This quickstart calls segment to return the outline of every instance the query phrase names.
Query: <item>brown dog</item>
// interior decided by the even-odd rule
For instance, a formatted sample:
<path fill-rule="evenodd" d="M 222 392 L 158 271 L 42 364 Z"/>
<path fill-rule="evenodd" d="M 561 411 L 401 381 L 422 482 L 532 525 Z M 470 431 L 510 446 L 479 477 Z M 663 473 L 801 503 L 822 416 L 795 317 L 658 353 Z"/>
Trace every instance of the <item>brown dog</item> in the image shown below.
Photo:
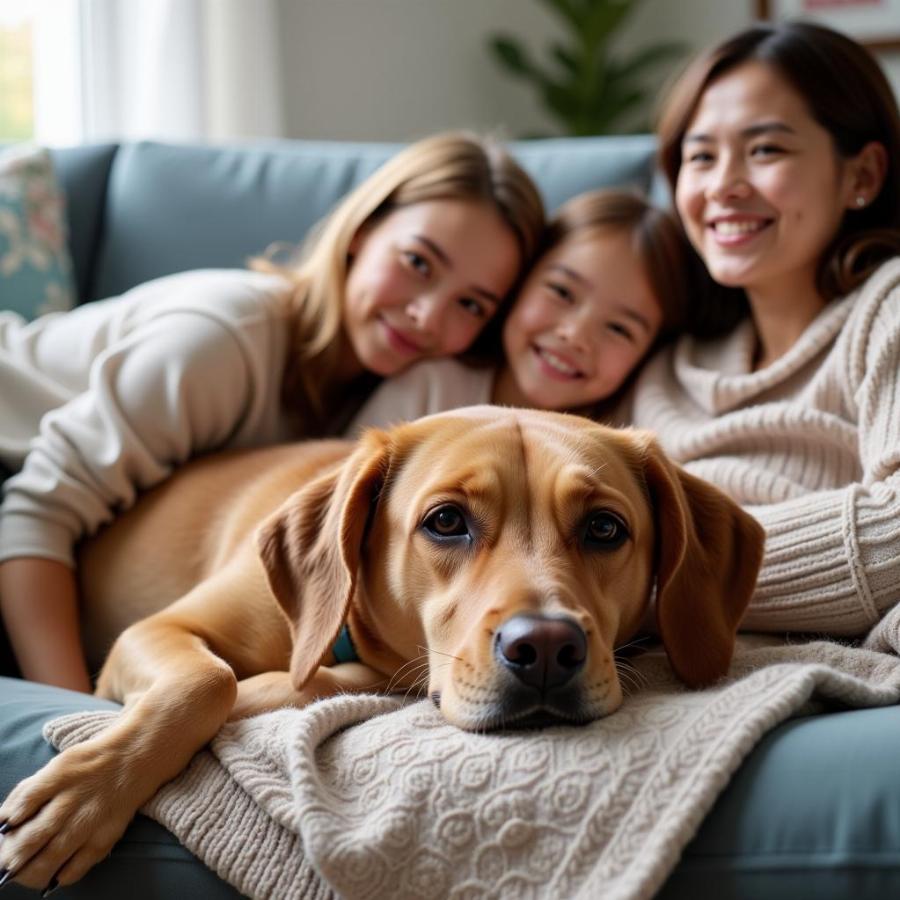
<path fill-rule="evenodd" d="M 549 722 L 583 723 L 612 712 L 623 702 L 614 653 L 640 630 L 655 585 L 657 627 L 674 670 L 690 687 L 708 684 L 727 673 L 736 629 L 753 590 L 764 541 L 761 527 L 721 492 L 670 464 L 647 433 L 612 430 L 575 416 L 478 406 L 367 434 L 359 443 L 322 442 L 210 457 L 192 464 L 147 496 L 82 553 L 82 579 L 89 644 L 95 654 L 120 631 L 98 680 L 98 693 L 126 703 L 124 712 L 106 732 L 67 750 L 13 790 L 0 809 L 11 830 L 0 845 L 0 863 L 29 886 L 72 883 L 108 852 L 136 811 L 164 782 L 175 776 L 227 720 L 287 704 L 300 706 L 338 691 L 426 689 L 445 717 L 463 729 L 484 729 Z M 336 664 L 331 648 L 346 623 L 360 661 Z"/>

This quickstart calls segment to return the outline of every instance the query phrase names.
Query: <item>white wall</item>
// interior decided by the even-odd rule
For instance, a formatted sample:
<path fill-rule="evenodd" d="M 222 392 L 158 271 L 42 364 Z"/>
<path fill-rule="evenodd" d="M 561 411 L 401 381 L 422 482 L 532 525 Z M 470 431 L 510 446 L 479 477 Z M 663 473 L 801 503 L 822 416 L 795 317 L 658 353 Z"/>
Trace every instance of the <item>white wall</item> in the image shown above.
<path fill-rule="evenodd" d="M 531 0 L 281 0 L 283 23 L 282 53 L 286 84 L 286 121 L 289 137 L 377 140 L 408 140 L 448 127 L 506 128 L 505 137 L 527 131 L 548 130 L 548 125 L 527 87 L 501 75 L 486 51 L 486 36 L 505 28 L 541 41 L 554 31 L 554 22 L 542 5 Z"/>
<path fill-rule="evenodd" d="M 486 49 L 487 36 L 503 30 L 519 35 L 540 49 L 560 30 L 555 17 L 537 0 L 280 0 L 285 113 L 287 137 L 362 140 L 409 140 L 444 128 L 469 127 L 482 131 L 496 129 L 505 137 L 555 130 L 528 87 L 497 68 Z M 697 50 L 747 25 L 753 19 L 754 0 L 645 0 L 621 34 L 623 50 L 658 39 L 677 38 Z M 900 53 L 881 60 L 900 94 Z"/>

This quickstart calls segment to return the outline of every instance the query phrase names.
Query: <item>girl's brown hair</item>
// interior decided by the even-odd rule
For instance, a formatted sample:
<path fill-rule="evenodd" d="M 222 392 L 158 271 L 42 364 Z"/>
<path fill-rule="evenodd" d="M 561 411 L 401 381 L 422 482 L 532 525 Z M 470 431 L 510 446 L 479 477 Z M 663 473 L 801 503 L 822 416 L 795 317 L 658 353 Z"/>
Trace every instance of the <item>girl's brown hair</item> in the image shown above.
<path fill-rule="evenodd" d="M 860 285 L 882 261 L 900 253 L 900 112 L 888 81 L 872 55 L 855 41 L 831 29 L 805 22 L 786 22 L 773 25 L 756 25 L 736 35 L 698 57 L 676 81 L 663 104 L 658 123 L 659 161 L 674 193 L 682 161 L 682 141 L 706 88 L 723 74 L 745 62 L 760 61 L 775 68 L 806 101 L 814 119 L 831 134 L 837 154 L 847 159 L 856 155 L 870 142 L 880 142 L 887 152 L 888 170 L 881 191 L 866 208 L 848 210 L 834 239 L 822 255 L 817 274 L 817 289 L 827 301 L 846 294 Z M 696 256 L 692 270 L 702 288 L 692 301 L 690 331 L 699 336 L 713 336 L 728 332 L 749 312 L 745 291 L 715 284 Z"/>
<path fill-rule="evenodd" d="M 535 250 L 544 226 L 543 200 L 530 177 L 499 142 L 464 132 L 446 132 L 417 142 L 403 149 L 344 198 L 304 245 L 298 263 L 278 266 L 267 260 L 254 260 L 253 268 L 279 272 L 295 284 L 289 303 L 292 333 L 291 349 L 283 382 L 283 402 L 319 428 L 325 423 L 325 386 L 331 384 L 339 362 L 344 294 L 352 239 L 361 229 L 400 207 L 433 200 L 468 200 L 492 204 L 517 239 L 524 269 Z"/>

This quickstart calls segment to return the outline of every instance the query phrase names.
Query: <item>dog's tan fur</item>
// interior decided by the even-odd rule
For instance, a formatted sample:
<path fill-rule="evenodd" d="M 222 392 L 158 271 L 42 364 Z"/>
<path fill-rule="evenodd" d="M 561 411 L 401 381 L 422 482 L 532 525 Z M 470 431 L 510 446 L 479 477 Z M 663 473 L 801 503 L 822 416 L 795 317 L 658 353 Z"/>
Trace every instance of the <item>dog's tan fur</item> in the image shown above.
<path fill-rule="evenodd" d="M 647 433 L 611 430 L 575 416 L 483 407 L 434 416 L 384 432 L 371 431 L 359 443 L 323 442 L 210 457 L 186 467 L 83 549 L 81 565 L 87 645 L 96 658 L 113 643 L 98 680 L 98 693 L 125 703 L 125 711 L 106 732 L 63 753 L 12 791 L 0 811 L 14 828 L 0 844 L 0 861 L 29 886 L 73 882 L 108 852 L 140 805 L 180 771 L 226 720 L 288 704 L 298 706 L 339 691 L 426 689 L 448 720 L 468 730 L 512 726 L 542 711 L 563 721 L 584 722 L 613 712 L 623 700 L 614 653 L 638 633 L 656 582 L 656 623 L 673 668 L 689 686 L 702 686 L 726 674 L 736 629 L 753 590 L 764 541 L 759 525 L 719 491 L 670 464 Z M 495 634 L 516 613 L 564 614 L 586 634 L 587 658 L 560 700 L 537 695 L 513 701 L 513 679 L 496 658 Z M 598 510 L 611 512 L 626 526 L 627 540 L 613 548 L 586 542 L 584 528 Z M 450 505 L 464 512 L 469 535 L 448 540 L 432 531 L 434 510 Z M 331 647 L 346 621 L 361 661 L 333 666 Z"/>

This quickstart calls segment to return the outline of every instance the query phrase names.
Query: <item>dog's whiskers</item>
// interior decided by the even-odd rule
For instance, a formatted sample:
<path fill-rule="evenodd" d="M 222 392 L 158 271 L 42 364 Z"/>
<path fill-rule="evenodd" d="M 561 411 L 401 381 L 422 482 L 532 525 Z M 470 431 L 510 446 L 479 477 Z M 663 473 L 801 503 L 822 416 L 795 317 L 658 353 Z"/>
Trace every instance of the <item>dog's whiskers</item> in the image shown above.
<path fill-rule="evenodd" d="M 463 662 L 462 658 L 442 651 L 437 650 L 433 648 L 429 649 L 420 645 L 416 648 L 426 653 L 431 652 L 457 660 Z"/>
<path fill-rule="evenodd" d="M 626 660 L 617 658 L 615 661 L 615 668 L 623 688 L 623 693 L 630 694 L 639 691 L 647 685 L 647 677 L 641 672 L 635 668 L 633 664 Z"/>
<path fill-rule="evenodd" d="M 618 647 L 614 648 L 614 654 L 618 654 L 630 648 L 639 647 L 649 641 L 649 636 L 645 635 L 638 635 L 630 641 Z"/>
<path fill-rule="evenodd" d="M 400 666 L 396 672 L 390 677 L 386 690 L 389 694 L 398 682 L 423 668 L 427 669 L 429 664 L 426 656 L 418 656 Z"/>
<path fill-rule="evenodd" d="M 412 677 L 412 684 L 428 673 L 427 664 L 421 665 L 413 669 L 408 670 L 405 674 L 399 677 L 395 674 L 390 681 L 386 690 L 392 692 L 399 689 L 402 682 Z"/>
<path fill-rule="evenodd" d="M 420 694 L 427 689 L 428 683 L 428 672 L 425 672 L 417 678 L 415 680 L 408 689 L 405 696 L 409 697 L 409 694 L 414 692 Z"/>

